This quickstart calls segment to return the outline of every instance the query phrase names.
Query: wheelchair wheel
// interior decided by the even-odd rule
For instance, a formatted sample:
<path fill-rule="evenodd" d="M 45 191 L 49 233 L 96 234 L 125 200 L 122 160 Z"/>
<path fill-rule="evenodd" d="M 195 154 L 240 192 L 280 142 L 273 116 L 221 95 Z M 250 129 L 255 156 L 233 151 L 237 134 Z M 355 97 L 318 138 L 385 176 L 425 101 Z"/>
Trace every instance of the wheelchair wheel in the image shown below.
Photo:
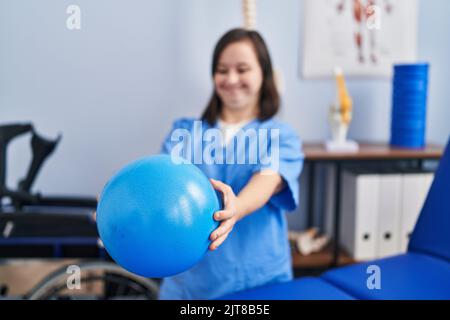
<path fill-rule="evenodd" d="M 25 296 L 26 299 L 35 300 L 73 300 L 77 299 L 90 300 L 139 299 L 154 300 L 158 298 L 159 288 L 158 280 L 141 277 L 126 271 L 115 263 L 102 261 L 89 261 L 87 262 L 82 262 L 76 265 L 79 269 L 79 285 L 75 288 L 69 288 L 68 281 L 71 274 L 67 272 L 69 265 L 61 268 L 50 274 L 46 277 Z"/>

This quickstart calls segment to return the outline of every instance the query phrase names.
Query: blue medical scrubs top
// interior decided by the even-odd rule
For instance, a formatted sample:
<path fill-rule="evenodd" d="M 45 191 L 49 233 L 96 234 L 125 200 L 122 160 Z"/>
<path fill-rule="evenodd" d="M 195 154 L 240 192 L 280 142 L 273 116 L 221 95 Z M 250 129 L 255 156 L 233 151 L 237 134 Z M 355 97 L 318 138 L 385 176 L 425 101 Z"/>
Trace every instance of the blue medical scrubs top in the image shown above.
<path fill-rule="evenodd" d="M 185 151 L 190 148 L 190 152 L 185 152 L 182 156 L 198 166 L 208 176 L 230 185 L 236 195 L 245 187 L 252 175 L 264 169 L 269 168 L 278 172 L 284 180 L 286 187 L 280 192 L 271 197 L 266 205 L 237 222 L 226 240 L 214 251 L 209 250 L 201 261 L 189 270 L 163 280 L 160 291 L 160 299 L 213 299 L 224 295 L 269 283 L 292 280 L 292 269 L 287 223 L 285 212 L 292 211 L 299 205 L 299 177 L 303 164 L 300 139 L 293 129 L 284 123 L 271 119 L 265 121 L 253 120 L 242 128 L 242 132 L 253 130 L 258 133 L 267 133 L 267 141 L 259 146 L 258 157 L 264 157 L 264 147 L 269 153 L 271 144 L 277 145 L 277 162 L 256 161 L 247 158 L 243 163 L 237 164 L 237 160 L 228 161 L 225 152 L 223 161 L 212 162 L 198 158 L 209 145 L 200 136 L 208 129 L 217 128 L 217 124 L 211 126 L 205 121 L 200 122 L 196 119 L 181 119 L 174 122 L 173 127 L 163 144 L 162 152 L 170 154 L 175 151 L 179 152 L 181 140 Z M 251 143 L 240 144 L 235 140 L 235 151 L 238 155 L 251 149 Z M 276 136 L 277 143 L 273 143 Z M 240 145 L 242 150 L 238 150 Z"/>

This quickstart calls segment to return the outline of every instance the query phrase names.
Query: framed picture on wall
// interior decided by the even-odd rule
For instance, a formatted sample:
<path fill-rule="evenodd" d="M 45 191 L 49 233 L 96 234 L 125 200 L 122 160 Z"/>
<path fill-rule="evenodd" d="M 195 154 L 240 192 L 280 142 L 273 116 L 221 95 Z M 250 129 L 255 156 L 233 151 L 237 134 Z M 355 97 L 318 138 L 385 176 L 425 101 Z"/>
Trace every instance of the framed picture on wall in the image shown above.
<path fill-rule="evenodd" d="M 416 61 L 417 55 L 417 24 L 418 4 L 416 0 L 306 0 L 304 14 L 303 57 L 301 63 L 301 73 L 304 78 L 324 77 L 331 76 L 335 67 L 340 66 L 348 76 L 391 77 L 393 63 L 403 63 Z"/>

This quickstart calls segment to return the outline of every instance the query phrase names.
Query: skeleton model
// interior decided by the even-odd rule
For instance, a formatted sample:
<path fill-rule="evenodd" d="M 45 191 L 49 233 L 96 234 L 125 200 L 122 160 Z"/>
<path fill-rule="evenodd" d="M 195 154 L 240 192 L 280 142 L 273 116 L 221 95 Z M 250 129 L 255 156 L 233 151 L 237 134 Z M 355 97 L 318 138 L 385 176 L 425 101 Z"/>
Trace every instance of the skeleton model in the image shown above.
<path fill-rule="evenodd" d="M 254 30 L 256 27 L 256 0 L 242 0 L 242 7 L 244 19 L 244 28 L 250 30 Z"/>
<path fill-rule="evenodd" d="M 243 28 L 250 30 L 256 30 L 256 0 L 242 0 L 242 10 L 244 21 Z M 284 84 L 283 77 L 280 71 L 274 68 L 273 72 L 276 88 L 281 96 L 284 92 Z"/>

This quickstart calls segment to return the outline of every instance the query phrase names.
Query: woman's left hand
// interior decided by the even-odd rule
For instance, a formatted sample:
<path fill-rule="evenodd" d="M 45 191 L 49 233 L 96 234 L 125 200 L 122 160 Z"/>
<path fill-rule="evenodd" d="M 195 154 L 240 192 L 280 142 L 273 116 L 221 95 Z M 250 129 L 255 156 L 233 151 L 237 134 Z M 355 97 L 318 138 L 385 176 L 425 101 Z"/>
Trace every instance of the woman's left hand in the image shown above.
<path fill-rule="evenodd" d="M 215 211 L 214 218 L 217 221 L 221 221 L 220 226 L 211 233 L 210 238 L 212 242 L 209 247 L 210 250 L 216 250 L 225 240 L 234 227 L 235 223 L 239 220 L 238 215 L 237 204 L 238 200 L 231 187 L 228 185 L 218 180 L 210 179 L 212 186 L 213 184 L 214 189 L 220 191 L 223 195 L 224 209 L 216 212 Z"/>

